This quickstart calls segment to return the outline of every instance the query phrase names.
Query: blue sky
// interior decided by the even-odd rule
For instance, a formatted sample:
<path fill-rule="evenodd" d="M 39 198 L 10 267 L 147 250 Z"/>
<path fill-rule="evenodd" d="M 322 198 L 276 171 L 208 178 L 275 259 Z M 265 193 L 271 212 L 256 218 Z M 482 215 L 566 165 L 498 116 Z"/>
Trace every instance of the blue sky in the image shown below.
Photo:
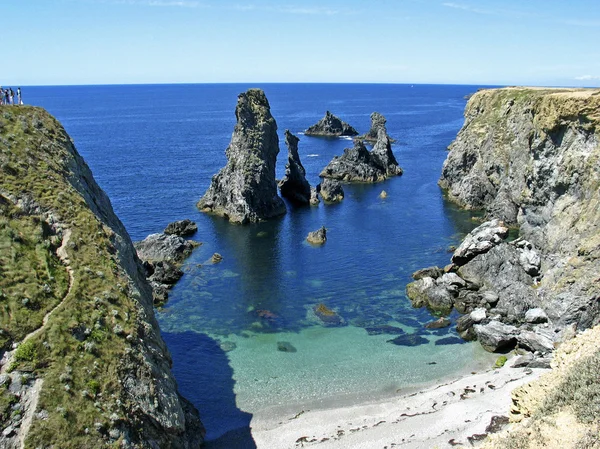
<path fill-rule="evenodd" d="M 0 32 L 3 54 L 0 72 L 0 85 L 245 82 L 355 82 L 561 85 L 600 86 L 600 2 L 596 0 L 364 0 L 247 0 L 2 0 Z"/>

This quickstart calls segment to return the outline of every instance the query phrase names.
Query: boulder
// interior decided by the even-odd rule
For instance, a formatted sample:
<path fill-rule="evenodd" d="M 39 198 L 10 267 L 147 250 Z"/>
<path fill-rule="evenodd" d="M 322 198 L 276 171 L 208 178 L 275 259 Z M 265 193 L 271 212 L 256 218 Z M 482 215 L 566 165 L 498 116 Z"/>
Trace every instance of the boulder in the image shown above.
<path fill-rule="evenodd" d="M 517 341 L 516 337 L 518 332 L 516 326 L 507 325 L 495 320 L 493 320 L 486 324 L 475 324 L 473 328 L 476 335 L 483 348 L 490 352 L 497 352 L 511 349 L 516 345 Z"/>
<path fill-rule="evenodd" d="M 387 198 L 388 195 L 386 191 L 384 190 L 382 190 L 379 195 L 379 198 L 383 199 Z"/>
<path fill-rule="evenodd" d="M 321 196 L 325 202 L 332 203 L 340 202 L 344 197 L 344 192 L 342 186 L 340 182 L 329 178 L 324 178 L 321 182 L 317 187 L 317 191 Z"/>
<path fill-rule="evenodd" d="M 517 341 L 519 346 L 533 352 L 539 352 L 543 354 L 551 352 L 554 350 L 554 343 L 549 337 L 533 331 L 521 331 L 517 337 Z"/>
<path fill-rule="evenodd" d="M 176 235 L 172 235 L 158 233 L 149 235 L 144 241 L 133 242 L 138 256 L 143 261 L 155 262 L 162 261 L 171 261 L 180 262 L 190 255 L 194 248 L 194 244 Z"/>
<path fill-rule="evenodd" d="M 176 235 L 182 237 L 190 236 L 197 232 L 197 227 L 196 223 L 188 219 L 176 221 L 168 224 L 164 231 L 164 234 L 172 235 Z"/>
<path fill-rule="evenodd" d="M 326 229 L 323 225 L 321 228 L 315 231 L 309 233 L 306 239 L 308 242 L 314 245 L 320 245 L 324 244 L 327 240 L 326 233 Z"/>
<path fill-rule="evenodd" d="M 453 263 L 460 266 L 465 264 L 479 254 L 485 253 L 493 247 L 503 241 L 508 235 L 508 228 L 501 221 L 496 219 L 484 223 L 476 228 L 468 234 L 453 254 L 452 259 Z"/>
<path fill-rule="evenodd" d="M 211 257 L 211 263 L 215 264 L 219 263 L 223 260 L 223 256 L 220 254 L 215 252 Z"/>
<path fill-rule="evenodd" d="M 544 323 L 548 321 L 548 316 L 542 308 L 535 308 L 527 310 L 525 314 L 525 321 L 533 324 Z"/>
<path fill-rule="evenodd" d="M 270 112 L 270 106 L 264 92 L 259 89 L 251 89 L 239 95 L 236 110 L 237 120 L 229 146 L 226 150 L 227 164 L 213 177 L 209 188 L 197 205 L 200 210 L 222 216 L 233 223 L 244 224 L 250 222 L 256 222 L 276 217 L 286 213 L 285 203 L 277 194 L 277 184 L 275 178 L 276 159 L 279 152 L 279 147 L 276 123 Z"/>
<path fill-rule="evenodd" d="M 473 325 L 477 323 L 471 318 L 470 314 L 464 315 L 458 318 L 456 326 L 456 330 L 460 337 L 467 341 L 471 341 L 476 339 L 476 335 L 473 329 Z"/>
<path fill-rule="evenodd" d="M 305 131 L 305 135 L 310 136 L 334 137 L 345 136 L 355 136 L 359 134 L 353 127 L 339 119 L 329 111 L 326 111 L 325 117 Z"/>
<path fill-rule="evenodd" d="M 478 308 L 474 310 L 468 315 L 474 324 L 477 324 L 481 322 L 486 319 L 487 316 L 487 312 L 485 308 Z"/>
<path fill-rule="evenodd" d="M 284 177 L 279 182 L 279 188 L 282 196 L 297 204 L 309 204 L 311 200 L 311 188 L 305 177 L 306 173 L 299 156 L 298 149 L 299 138 L 294 135 L 287 129 L 285 132 L 285 140 L 288 151 L 288 160 Z"/>

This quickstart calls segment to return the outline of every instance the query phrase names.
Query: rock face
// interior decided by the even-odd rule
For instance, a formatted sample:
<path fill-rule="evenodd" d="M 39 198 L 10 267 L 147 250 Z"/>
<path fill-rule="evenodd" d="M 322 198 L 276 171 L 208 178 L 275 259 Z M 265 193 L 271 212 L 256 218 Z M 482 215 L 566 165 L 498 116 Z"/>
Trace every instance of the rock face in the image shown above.
<path fill-rule="evenodd" d="M 325 178 L 317 187 L 317 193 L 319 193 L 325 202 L 334 203 L 342 201 L 344 197 L 344 192 L 342 186 L 340 182 L 329 178 Z"/>
<path fill-rule="evenodd" d="M 464 314 L 479 308 L 487 309 L 486 317 L 476 327 L 470 317 L 459 318 L 460 334 L 468 338 L 476 338 L 493 320 L 517 329 L 504 335 L 514 344 L 531 351 L 550 352 L 556 344 L 572 332 L 573 326 L 581 330 L 600 323 L 600 288 L 596 281 L 600 266 L 600 180 L 600 90 L 506 88 L 481 91 L 472 96 L 465 111 L 465 124 L 452 144 L 439 183 L 454 201 L 467 208 L 485 208 L 488 217 L 494 219 L 482 238 L 470 235 L 454 254 L 452 270 L 466 282 L 466 288 L 445 290 L 453 297 L 453 306 Z M 437 278 L 422 278 L 408 288 L 415 298 L 414 304 L 430 305 L 428 291 L 438 284 Z M 510 243 L 503 241 L 507 226 L 519 226 L 520 238 Z"/>
<path fill-rule="evenodd" d="M 331 111 L 326 111 L 325 117 L 305 131 L 305 135 L 312 136 L 332 137 L 349 136 L 355 136 L 359 133 L 351 126 L 344 122 L 334 115 L 329 112 Z"/>
<path fill-rule="evenodd" d="M 299 138 L 295 136 L 287 129 L 285 132 L 285 139 L 288 150 L 288 161 L 285 174 L 279 184 L 280 191 L 282 196 L 297 204 L 309 204 L 311 199 L 311 187 L 305 177 L 306 173 L 299 156 L 298 149 Z"/>
<path fill-rule="evenodd" d="M 275 176 L 276 158 L 279 152 L 279 147 L 276 123 L 270 112 L 270 106 L 264 92 L 259 89 L 251 89 L 239 95 L 236 110 L 237 121 L 230 144 L 226 150 L 227 165 L 213 177 L 209 188 L 197 205 L 200 210 L 222 216 L 233 223 L 244 224 L 250 222 L 256 222 L 276 217 L 286 213 L 285 203 L 277 194 L 277 187 Z"/>
<path fill-rule="evenodd" d="M 98 448 L 112 446 L 131 447 L 200 448 L 205 432 L 194 407 L 178 394 L 176 382 L 171 372 L 171 359 L 154 316 L 152 292 L 128 233 L 114 213 L 108 198 L 96 183 L 91 172 L 61 125 L 40 107 L 0 108 L 0 247 L 2 302 L 16 312 L 1 317 L 0 352 L 3 356 L 0 377 L 0 425 L 1 429 L 13 428 L 0 436 L 0 447 L 9 449 L 24 447 Z M 8 261 L 6 254 L 19 253 L 30 260 L 41 257 L 33 266 L 25 267 Z M 21 302 L 23 284 L 27 285 L 36 308 L 29 308 Z M 18 268 L 18 277 L 12 277 L 13 268 Z M 13 353 L 10 348 L 19 343 L 19 348 Z M 9 235 L 21 236 L 17 239 L 6 239 Z M 39 272 L 35 266 L 49 267 Z"/>

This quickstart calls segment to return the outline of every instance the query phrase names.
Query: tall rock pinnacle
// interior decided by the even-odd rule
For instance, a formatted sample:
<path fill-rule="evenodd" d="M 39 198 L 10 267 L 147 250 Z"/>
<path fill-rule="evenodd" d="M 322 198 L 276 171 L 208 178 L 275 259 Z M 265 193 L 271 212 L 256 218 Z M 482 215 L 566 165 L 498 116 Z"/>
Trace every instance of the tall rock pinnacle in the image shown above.
<path fill-rule="evenodd" d="M 279 186 L 282 196 L 298 204 L 309 204 L 311 196 L 311 191 L 310 186 L 305 177 L 305 169 L 301 163 L 298 151 L 298 145 L 299 139 L 288 130 L 285 130 L 285 139 L 288 150 L 288 162 L 286 165 L 285 177 L 279 182 Z"/>
<path fill-rule="evenodd" d="M 275 178 L 276 159 L 279 152 L 276 120 L 271 115 L 269 103 L 263 91 L 259 89 L 251 89 L 239 95 L 236 110 L 237 122 L 234 128 L 231 141 L 226 151 L 227 163 L 212 179 L 210 187 L 197 205 L 200 210 L 222 216 L 232 222 L 242 224 L 264 220 L 285 214 L 286 210 L 284 202 L 277 194 L 277 184 Z"/>

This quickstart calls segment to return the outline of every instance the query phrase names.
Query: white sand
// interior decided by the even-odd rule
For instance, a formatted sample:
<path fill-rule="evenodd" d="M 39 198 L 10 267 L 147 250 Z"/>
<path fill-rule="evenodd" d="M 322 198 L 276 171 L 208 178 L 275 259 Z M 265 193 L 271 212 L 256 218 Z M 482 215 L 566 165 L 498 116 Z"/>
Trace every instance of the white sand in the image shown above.
<path fill-rule="evenodd" d="M 511 359 L 503 368 L 465 376 L 457 380 L 411 393 L 402 392 L 396 397 L 380 401 L 327 409 L 299 410 L 296 414 L 279 412 L 272 410 L 255 414 L 251 422 L 252 434 L 258 449 L 282 449 L 304 447 L 357 449 L 426 448 L 453 448 L 452 443 L 471 446 L 467 438 L 475 434 L 483 434 L 494 415 L 508 415 L 511 402 L 511 390 L 534 379 L 547 370 L 538 369 L 531 370 L 510 368 Z"/>

